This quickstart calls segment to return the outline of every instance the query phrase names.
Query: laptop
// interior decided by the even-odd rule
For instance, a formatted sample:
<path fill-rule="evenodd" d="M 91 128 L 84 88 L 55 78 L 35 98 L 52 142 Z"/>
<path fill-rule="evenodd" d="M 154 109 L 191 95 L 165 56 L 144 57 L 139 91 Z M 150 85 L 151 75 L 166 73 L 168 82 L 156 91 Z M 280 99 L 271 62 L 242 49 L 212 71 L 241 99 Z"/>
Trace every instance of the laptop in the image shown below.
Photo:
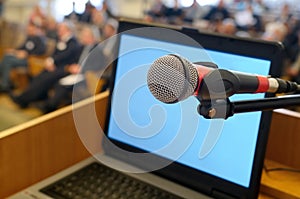
<path fill-rule="evenodd" d="M 259 193 L 260 181 L 272 112 L 263 112 L 239 113 L 227 119 L 204 119 L 196 110 L 200 102 L 193 95 L 182 102 L 171 104 L 165 104 L 157 100 L 151 93 L 147 85 L 147 72 L 152 63 L 157 59 L 165 55 L 174 54 L 181 56 L 192 62 L 212 62 L 220 68 L 263 75 L 279 76 L 282 63 L 283 48 L 279 43 L 227 36 L 203 32 L 189 28 L 156 24 L 151 24 L 126 20 L 120 20 L 119 25 L 119 34 L 117 38 L 116 57 L 113 63 L 108 109 L 102 144 L 104 153 L 98 154 L 36 184 L 12 196 L 11 199 L 24 198 L 68 198 L 63 196 L 51 195 L 47 189 L 52 187 L 61 180 L 68 177 L 92 164 L 99 164 L 151 186 L 149 190 L 158 189 L 163 192 L 157 192 L 157 198 L 257 198 Z M 236 101 L 265 98 L 265 94 L 237 94 L 230 97 L 230 101 Z M 135 190 L 137 186 L 132 185 L 123 196 L 107 194 L 104 198 L 126 198 L 125 195 Z"/>

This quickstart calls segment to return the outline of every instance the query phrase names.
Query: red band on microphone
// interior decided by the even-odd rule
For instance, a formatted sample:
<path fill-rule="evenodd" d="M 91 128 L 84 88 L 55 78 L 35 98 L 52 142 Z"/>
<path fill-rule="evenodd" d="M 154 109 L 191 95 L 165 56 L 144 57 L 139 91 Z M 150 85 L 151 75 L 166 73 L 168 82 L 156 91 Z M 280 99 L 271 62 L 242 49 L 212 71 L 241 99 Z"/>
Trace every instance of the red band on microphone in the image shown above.
<path fill-rule="evenodd" d="M 267 77 L 261 76 L 257 76 L 258 81 L 259 83 L 258 82 L 258 87 L 255 93 L 263 93 L 268 91 L 269 87 L 269 81 Z"/>
<path fill-rule="evenodd" d="M 198 77 L 198 84 L 196 89 L 194 93 L 194 96 L 198 96 L 201 84 L 201 83 L 206 75 L 212 70 L 214 69 L 210 68 L 200 65 L 195 65 L 196 71 L 197 69 Z"/>

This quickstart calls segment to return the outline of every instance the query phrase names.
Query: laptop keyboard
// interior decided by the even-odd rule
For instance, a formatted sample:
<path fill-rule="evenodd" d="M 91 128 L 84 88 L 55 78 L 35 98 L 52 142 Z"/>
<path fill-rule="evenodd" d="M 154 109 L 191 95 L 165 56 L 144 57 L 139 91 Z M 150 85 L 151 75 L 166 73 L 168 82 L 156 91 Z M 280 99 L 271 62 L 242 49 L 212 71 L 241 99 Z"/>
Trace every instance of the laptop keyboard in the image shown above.
<path fill-rule="evenodd" d="M 40 190 L 42 192 L 54 198 L 61 199 L 130 199 L 162 199 L 160 198 L 169 199 L 179 199 L 180 197 L 174 195 L 168 192 L 126 175 L 122 173 L 100 164 L 96 163 L 93 163 L 50 185 Z"/>

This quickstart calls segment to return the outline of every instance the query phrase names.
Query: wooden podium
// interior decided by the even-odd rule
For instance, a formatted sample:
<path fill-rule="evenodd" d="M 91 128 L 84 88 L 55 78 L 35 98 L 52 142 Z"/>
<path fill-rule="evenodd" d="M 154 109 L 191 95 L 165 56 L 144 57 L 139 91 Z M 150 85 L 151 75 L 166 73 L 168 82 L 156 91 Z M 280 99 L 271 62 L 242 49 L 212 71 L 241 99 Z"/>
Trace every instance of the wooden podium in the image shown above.
<path fill-rule="evenodd" d="M 268 142 L 267 150 L 265 160 L 265 166 L 270 169 L 271 168 L 287 168 L 300 169 L 300 113 L 284 109 L 279 109 L 274 111 L 271 126 Z M 264 169 L 261 181 L 261 192 L 267 193 L 271 196 L 282 199 L 288 198 L 289 199 L 300 199 L 300 172 L 285 171 L 285 169 L 276 171 L 266 172 Z"/>
<path fill-rule="evenodd" d="M 106 108 L 108 92 L 105 92 L 75 104 L 74 106 L 71 105 L 40 117 L 31 121 L 4 131 L 0 133 L 0 198 L 4 198 L 25 188 L 74 164 L 90 156 L 90 154 L 82 143 L 77 133 L 73 118 L 73 111 L 78 111 L 85 114 L 96 109 L 99 121 L 103 126 L 106 113 Z M 95 145 L 100 146 L 100 141 L 95 139 L 99 144 L 95 143 Z M 86 125 L 90 125 L 87 121 Z"/>
<path fill-rule="evenodd" d="M 97 110 L 97 116 L 99 123 L 103 125 L 105 121 L 106 108 L 108 92 L 105 92 L 80 102 L 73 106 L 66 107 L 16 127 L 7 130 L 0 133 L 0 198 L 4 198 L 17 192 L 74 164 L 90 156 L 90 154 L 83 145 L 77 133 L 73 117 L 73 112 L 78 111 L 87 114 L 93 109 Z M 300 114 L 283 109 L 274 112 L 265 163 L 267 167 L 291 167 L 300 169 L 300 145 L 297 143 L 300 142 Z M 300 174 L 284 171 L 265 172 L 264 170 L 261 182 L 261 190 L 260 199 L 269 199 L 275 197 L 283 199 L 286 198 L 300 198 Z M 94 145 L 100 147 L 99 140 L 95 139 Z M 88 121 L 86 126 L 90 125 Z M 95 150 L 101 150 L 100 148 Z"/>

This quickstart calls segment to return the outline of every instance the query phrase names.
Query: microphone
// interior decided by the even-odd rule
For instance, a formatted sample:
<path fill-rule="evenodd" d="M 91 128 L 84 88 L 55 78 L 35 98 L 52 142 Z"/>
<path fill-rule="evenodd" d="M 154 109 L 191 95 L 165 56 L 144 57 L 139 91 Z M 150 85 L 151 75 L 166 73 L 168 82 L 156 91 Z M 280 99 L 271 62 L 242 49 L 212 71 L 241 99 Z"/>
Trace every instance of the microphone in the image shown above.
<path fill-rule="evenodd" d="M 227 70 L 217 68 L 217 66 L 212 63 L 202 62 L 198 62 L 202 65 L 192 63 L 184 58 L 174 54 L 170 54 L 159 58 L 151 65 L 147 75 L 147 83 L 149 89 L 155 98 L 164 103 L 175 103 L 183 100 L 191 96 L 195 96 L 200 100 L 223 99 L 230 97 L 234 94 L 245 93 L 289 93 L 299 91 L 300 87 L 297 83 L 288 81 L 282 79 L 263 76 Z"/>

